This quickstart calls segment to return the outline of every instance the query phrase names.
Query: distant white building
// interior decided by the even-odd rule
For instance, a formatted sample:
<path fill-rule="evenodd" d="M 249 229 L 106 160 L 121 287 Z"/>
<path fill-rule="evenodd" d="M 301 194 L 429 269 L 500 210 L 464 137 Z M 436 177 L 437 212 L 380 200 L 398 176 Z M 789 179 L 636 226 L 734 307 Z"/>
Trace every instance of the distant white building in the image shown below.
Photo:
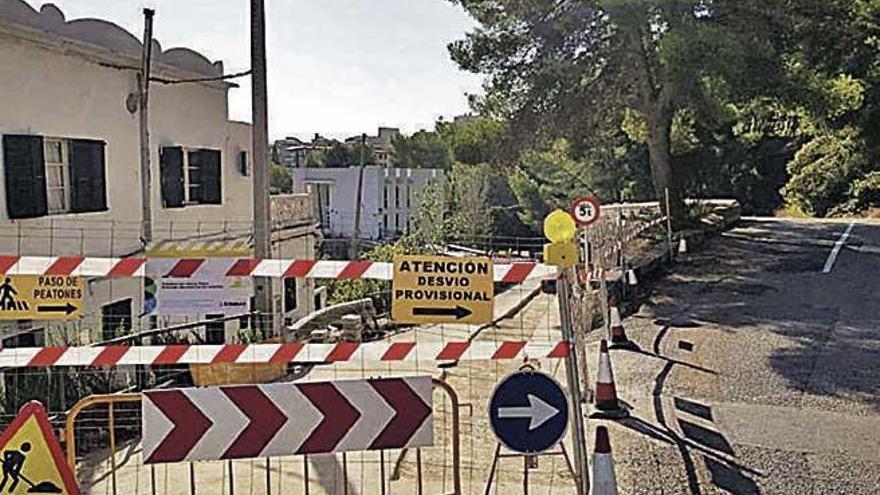
<path fill-rule="evenodd" d="M 408 231 L 411 215 L 418 206 L 418 196 L 422 188 L 432 180 L 442 177 L 443 171 L 438 169 L 408 169 L 368 166 L 363 169 L 362 197 L 360 219 L 360 239 L 385 240 L 394 239 Z M 359 167 L 344 168 L 309 168 L 293 169 L 294 192 L 303 193 L 309 192 L 315 197 L 318 216 L 325 238 L 350 239 L 355 237 L 355 224 Z"/>
<path fill-rule="evenodd" d="M 122 257 L 140 254 L 145 247 L 140 235 L 142 205 L 137 94 L 141 49 L 138 38 L 115 24 L 95 19 L 67 20 L 57 7 L 46 3 L 38 12 L 21 0 L 0 0 L 0 253 L 13 255 Z M 249 161 L 252 135 L 250 124 L 229 121 L 227 95 L 233 84 L 222 80 L 180 84 L 152 84 L 150 101 L 151 181 L 154 241 L 249 239 L 252 231 L 252 180 Z M 100 341 L 156 325 L 175 323 L 140 317 L 143 307 L 143 279 L 88 279 L 85 317 L 80 322 L 0 321 L 3 345 L 40 345 L 64 338 L 75 343 Z M 280 219 L 284 234 L 275 236 L 274 255 L 289 258 L 313 258 L 317 229 L 308 197 L 284 197 L 274 208 L 291 215 Z M 208 79 L 223 76 L 223 65 L 186 48 L 164 49 L 154 40 L 153 75 L 165 80 Z M 313 310 L 313 282 L 293 279 L 276 285 L 278 308 L 294 319 Z M 236 335 L 239 323 L 219 324 L 206 340 L 218 342 Z M 211 315 L 192 315 L 191 320 Z"/>

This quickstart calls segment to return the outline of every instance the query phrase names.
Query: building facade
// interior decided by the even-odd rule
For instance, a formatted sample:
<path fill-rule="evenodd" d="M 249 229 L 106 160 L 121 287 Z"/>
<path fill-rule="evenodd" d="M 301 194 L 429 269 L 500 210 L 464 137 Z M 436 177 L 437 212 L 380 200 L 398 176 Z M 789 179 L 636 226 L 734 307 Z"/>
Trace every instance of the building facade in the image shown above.
<path fill-rule="evenodd" d="M 433 180 L 440 178 L 443 172 L 438 169 L 406 169 L 369 166 L 363 168 L 359 237 L 361 239 L 380 241 L 395 239 L 408 231 L 410 218 L 418 206 L 418 199 L 421 189 Z M 344 168 L 306 168 L 293 170 L 294 193 L 309 193 L 315 198 L 317 214 L 324 236 L 329 239 L 354 239 L 356 234 L 355 221 L 357 213 L 357 192 L 360 167 Z"/>
<path fill-rule="evenodd" d="M 43 256 L 70 255 L 121 257 L 142 254 L 146 245 L 141 237 L 142 203 L 137 99 L 141 44 L 135 36 L 112 23 L 94 19 L 68 21 L 58 8 L 47 3 L 38 12 L 20 0 L 0 0 L 0 249 L 0 253 Z M 227 93 L 234 85 L 226 81 L 180 82 L 189 79 L 219 78 L 224 67 L 187 48 L 164 49 L 154 40 L 152 75 L 172 84 L 151 84 L 150 109 L 151 203 L 154 241 L 217 240 L 248 239 L 252 231 L 251 126 L 228 120 Z M 59 343 L 59 338 L 72 344 L 102 341 L 125 332 L 176 323 L 180 318 L 141 319 L 143 304 L 143 279 L 88 279 L 85 317 L 77 322 L 1 321 L 7 342 Z M 275 237 L 276 254 L 294 258 L 314 256 L 315 224 L 311 208 L 305 207 L 296 218 L 285 219 Z M 293 288 L 302 304 L 289 312 L 293 318 L 311 312 L 313 284 L 298 280 Z M 239 330 L 238 323 L 229 323 L 219 334 L 232 341 Z M 283 298 L 285 288 L 279 280 L 275 299 Z M 312 201 L 303 196 L 299 201 L 307 205 Z M 211 315 L 191 315 L 190 320 Z"/>
<path fill-rule="evenodd" d="M 384 127 L 379 127 L 376 136 L 354 136 L 346 139 L 345 142 L 351 145 L 356 145 L 365 140 L 367 146 L 371 148 L 374 154 L 376 165 L 383 167 L 391 167 L 393 164 L 393 141 L 400 136 L 400 131 L 398 128 Z"/>

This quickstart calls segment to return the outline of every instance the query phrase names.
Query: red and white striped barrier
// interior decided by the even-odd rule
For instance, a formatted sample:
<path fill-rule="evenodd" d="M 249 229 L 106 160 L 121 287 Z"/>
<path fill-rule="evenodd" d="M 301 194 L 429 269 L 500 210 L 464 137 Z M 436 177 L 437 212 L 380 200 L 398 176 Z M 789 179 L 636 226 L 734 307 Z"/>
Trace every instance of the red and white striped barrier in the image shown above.
<path fill-rule="evenodd" d="M 143 431 L 144 464 L 202 460 L 218 460 L 351 451 L 395 449 L 433 445 L 432 385 L 430 376 L 303 383 L 286 383 L 145 391 L 142 403 Z"/>
<path fill-rule="evenodd" d="M 227 276 L 245 277 L 254 276 L 285 278 L 370 279 L 392 280 L 393 264 L 388 262 L 309 260 L 243 258 L 209 258 L 187 259 L 183 258 L 172 261 L 172 268 L 162 276 L 180 278 L 197 277 L 200 270 L 210 267 L 212 273 L 223 272 Z M 105 258 L 74 256 L 22 256 L 0 255 L 0 275 L 40 275 L 102 277 L 142 277 L 146 275 L 147 258 Z M 532 262 L 494 264 L 494 282 L 520 283 L 528 279 L 552 276 L 556 273 L 555 267 Z M 165 258 L 155 258 L 163 261 L 163 266 L 170 261 Z"/>
<path fill-rule="evenodd" d="M 250 364 L 272 363 L 277 364 L 327 364 L 347 362 L 404 362 L 417 363 L 447 362 L 463 360 L 505 360 L 531 358 L 565 358 L 570 354 L 569 342 L 530 342 L 520 341 L 474 342 L 463 341 L 445 342 L 392 342 L 380 341 L 364 343 L 351 342 L 323 343 L 190 345 L 8 348 L 0 350 L 0 368 L 50 367 L 67 366 L 97 366 L 219 364 L 223 363 Z"/>

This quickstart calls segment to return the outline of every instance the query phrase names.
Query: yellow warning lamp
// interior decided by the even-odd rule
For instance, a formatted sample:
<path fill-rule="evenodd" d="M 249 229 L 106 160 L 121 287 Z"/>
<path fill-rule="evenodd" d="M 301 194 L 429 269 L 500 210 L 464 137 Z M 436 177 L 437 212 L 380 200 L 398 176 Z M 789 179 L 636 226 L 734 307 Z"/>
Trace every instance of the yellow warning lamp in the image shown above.
<path fill-rule="evenodd" d="M 577 266 L 578 258 L 577 248 L 573 241 L 577 229 L 575 221 L 569 213 L 558 208 L 549 214 L 545 219 L 543 226 L 545 237 L 552 242 L 544 245 L 544 262 L 549 265 L 565 268 Z"/>
<path fill-rule="evenodd" d="M 575 238 L 576 228 L 576 224 L 570 213 L 560 209 L 557 209 L 549 214 L 545 219 L 543 225 L 544 236 L 553 243 L 560 243 L 570 241 Z"/>

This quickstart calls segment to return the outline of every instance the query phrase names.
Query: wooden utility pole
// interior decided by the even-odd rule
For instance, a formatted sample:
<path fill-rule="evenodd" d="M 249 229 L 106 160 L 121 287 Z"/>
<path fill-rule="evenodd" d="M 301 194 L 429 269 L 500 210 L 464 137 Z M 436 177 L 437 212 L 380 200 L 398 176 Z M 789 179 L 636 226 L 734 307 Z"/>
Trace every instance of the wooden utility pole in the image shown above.
<path fill-rule="evenodd" d="M 142 10 L 144 15 L 144 28 L 141 71 L 139 75 L 139 105 L 140 159 L 142 210 L 141 240 L 148 245 L 152 240 L 152 209 L 149 128 L 148 112 L 149 108 L 149 94 L 152 48 L 154 10 L 146 8 Z"/>
<path fill-rule="evenodd" d="M 266 74 L 265 25 L 265 9 L 264 0 L 251 0 L 251 58 L 252 80 L 252 106 L 253 218 L 255 257 L 263 259 L 271 258 L 269 197 L 267 87 Z M 265 277 L 254 277 L 255 289 L 255 310 L 259 312 L 259 327 L 265 338 L 274 334 L 274 317 L 272 287 L 272 280 Z"/>

